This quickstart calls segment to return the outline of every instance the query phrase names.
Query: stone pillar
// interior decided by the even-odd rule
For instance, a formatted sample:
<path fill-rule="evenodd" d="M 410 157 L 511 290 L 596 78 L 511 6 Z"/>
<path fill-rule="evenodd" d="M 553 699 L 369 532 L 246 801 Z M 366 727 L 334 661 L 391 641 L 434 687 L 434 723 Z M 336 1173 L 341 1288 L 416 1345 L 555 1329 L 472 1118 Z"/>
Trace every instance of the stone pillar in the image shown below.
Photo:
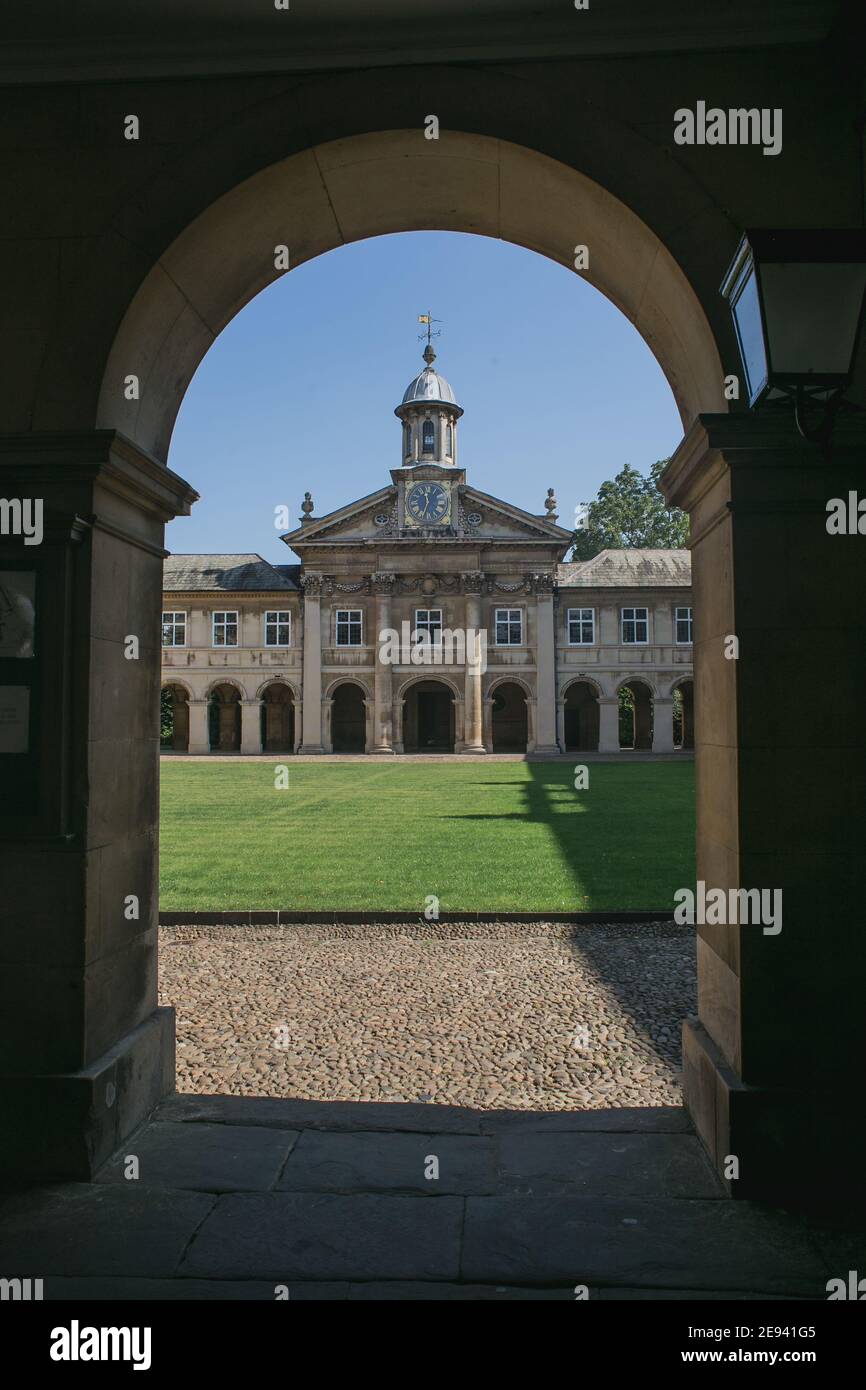
<path fill-rule="evenodd" d="M 557 738 L 558 745 L 561 751 L 566 752 L 565 725 L 565 702 L 564 698 L 558 698 L 556 704 L 556 716 Z"/>
<path fill-rule="evenodd" d="M 261 717 L 262 701 L 258 699 L 242 700 L 241 709 L 241 753 L 249 755 L 260 754 L 262 750 L 261 727 Z"/>
<path fill-rule="evenodd" d="M 319 754 L 324 752 L 322 741 L 321 638 L 321 602 L 322 575 L 310 574 L 303 577 L 304 601 L 303 683 L 303 734 L 299 752 L 303 754 Z"/>
<path fill-rule="evenodd" d="M 391 599 L 396 577 L 393 573 L 385 572 L 372 575 L 372 584 L 375 597 L 375 609 L 376 629 L 374 636 L 375 643 L 373 736 L 372 753 L 393 754 L 392 665 L 382 660 L 382 634 L 391 627 Z"/>
<path fill-rule="evenodd" d="M 466 654 L 463 745 L 461 752 L 467 754 L 482 754 L 486 752 L 483 736 L 482 697 L 482 664 L 480 660 L 470 660 L 473 656 L 478 658 L 480 654 L 475 635 L 480 632 L 482 625 L 482 604 L 481 595 L 484 577 L 481 573 L 473 572 L 462 575 L 465 599 Z"/>
<path fill-rule="evenodd" d="M 619 752 L 620 748 L 619 737 L 619 700 L 618 696 L 598 698 L 599 714 L 599 729 L 598 752 Z"/>
<path fill-rule="evenodd" d="M 492 696 L 488 696 L 483 699 L 482 709 L 483 721 L 483 739 L 486 751 L 489 753 L 493 753 L 493 705 L 494 701 Z"/>
<path fill-rule="evenodd" d="M 321 702 L 321 723 L 322 743 L 323 751 L 329 754 L 333 752 L 333 732 L 332 728 L 333 698 L 323 698 Z"/>
<path fill-rule="evenodd" d="M 191 699 L 189 703 L 189 746 L 188 750 L 190 754 L 205 754 L 210 751 L 209 746 L 208 699 Z"/>
<path fill-rule="evenodd" d="M 394 752 L 402 754 L 404 751 L 404 739 L 403 724 L 405 704 L 405 699 L 398 699 L 393 702 Z"/>
<path fill-rule="evenodd" d="M 673 731 L 673 719 L 674 703 L 673 698 L 655 698 L 653 702 L 653 724 L 652 751 L 656 753 L 663 753 L 672 752 L 674 748 Z"/>
<path fill-rule="evenodd" d="M 165 521 L 189 510 L 197 495 L 181 479 L 111 431 L 0 437 L 0 496 L 42 501 L 45 538 L 30 547 L 18 536 L 0 536 L 0 569 L 21 568 L 19 621 L 24 645 L 35 608 L 34 649 L 4 663 L 0 817 L 0 960 L 0 1109 L 8 1122 L 0 1126 L 0 1174 L 7 1180 L 88 1179 L 174 1086 L 174 1011 L 157 1007 L 157 971 L 160 624 Z"/>
<path fill-rule="evenodd" d="M 536 611 L 537 633 L 536 643 L 537 719 L 537 741 L 535 751 L 542 754 L 557 753 L 561 750 L 557 740 L 556 714 L 555 624 L 554 620 L 553 575 L 541 574 L 536 577 Z"/>
<path fill-rule="evenodd" d="M 690 512 L 695 631 L 697 879 L 710 888 L 780 890 L 783 907 L 781 932 L 751 924 L 698 926 L 698 1017 L 684 1024 L 684 1090 L 699 1133 L 722 1175 L 728 1154 L 738 1157 L 740 1178 L 728 1184 L 733 1195 L 787 1201 L 860 1194 L 866 1158 L 859 1063 L 866 1054 L 866 953 L 863 948 L 862 867 L 863 775 L 866 733 L 862 710 L 866 660 L 862 598 L 863 537 L 827 534 L 827 503 L 863 489 L 866 416 L 839 414 L 830 458 L 797 435 L 789 410 L 699 416 L 675 453 L 661 483 L 667 501 Z M 828 717 L 810 720 L 804 735 L 804 712 L 822 709 Z"/>

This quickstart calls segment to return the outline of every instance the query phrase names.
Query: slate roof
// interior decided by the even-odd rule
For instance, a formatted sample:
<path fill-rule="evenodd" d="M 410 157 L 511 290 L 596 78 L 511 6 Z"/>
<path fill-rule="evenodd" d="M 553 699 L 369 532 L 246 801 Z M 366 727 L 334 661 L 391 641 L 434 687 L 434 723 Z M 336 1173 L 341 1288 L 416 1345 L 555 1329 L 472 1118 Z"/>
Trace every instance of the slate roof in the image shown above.
<path fill-rule="evenodd" d="M 257 554 L 176 554 L 167 556 L 164 562 L 163 588 L 165 592 L 215 591 L 246 592 L 284 590 L 298 591 L 300 565 L 272 565 Z"/>
<path fill-rule="evenodd" d="M 683 549 L 605 549 L 592 559 L 573 563 L 563 563 L 556 567 L 556 583 L 563 588 L 578 588 L 689 587 L 691 583 L 690 551 Z"/>

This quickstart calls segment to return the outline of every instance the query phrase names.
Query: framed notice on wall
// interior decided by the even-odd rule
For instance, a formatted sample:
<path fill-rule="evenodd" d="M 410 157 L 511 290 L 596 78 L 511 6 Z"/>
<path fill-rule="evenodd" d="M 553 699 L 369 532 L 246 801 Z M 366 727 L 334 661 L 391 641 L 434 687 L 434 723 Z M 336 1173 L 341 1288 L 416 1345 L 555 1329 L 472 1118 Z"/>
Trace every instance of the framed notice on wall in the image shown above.
<path fill-rule="evenodd" d="M 27 753 L 29 749 L 29 733 L 30 689 L 25 686 L 0 686 L 0 753 Z"/>
<path fill-rule="evenodd" d="M 0 569 L 0 659 L 27 659 L 35 656 L 35 606 L 36 576 L 34 571 Z"/>

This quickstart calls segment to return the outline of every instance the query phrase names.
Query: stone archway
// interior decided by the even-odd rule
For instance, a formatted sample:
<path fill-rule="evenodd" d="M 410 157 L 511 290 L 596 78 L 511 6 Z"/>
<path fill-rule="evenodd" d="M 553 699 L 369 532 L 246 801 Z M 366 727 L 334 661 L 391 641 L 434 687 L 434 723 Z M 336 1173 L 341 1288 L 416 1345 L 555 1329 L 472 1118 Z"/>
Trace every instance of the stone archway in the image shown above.
<path fill-rule="evenodd" d="M 566 689 L 563 702 L 565 751 L 597 751 L 599 747 L 600 718 L 599 714 L 598 691 L 591 682 L 583 680 L 575 680 Z"/>
<path fill-rule="evenodd" d="M 674 700 L 674 746 L 684 751 L 694 750 L 694 680 L 685 679 L 673 687 L 672 693 Z"/>
<path fill-rule="evenodd" d="M 179 753 L 185 753 L 189 751 L 190 728 L 189 723 L 189 691 L 179 683 L 171 682 L 162 686 L 162 710 L 169 715 L 170 728 L 163 731 L 161 726 L 161 745 L 164 750 Z"/>
<path fill-rule="evenodd" d="M 630 678 L 619 686 L 618 691 L 620 702 L 620 748 L 636 751 L 651 751 L 653 744 L 653 726 L 654 700 L 652 688 L 643 680 Z"/>
<path fill-rule="evenodd" d="M 237 686 L 228 682 L 222 682 L 211 688 L 208 697 L 208 744 L 211 752 L 239 752 L 241 747 L 241 694 Z"/>
<path fill-rule="evenodd" d="M 681 267 L 656 234 L 620 200 L 574 169 L 535 150 L 508 141 L 452 130 L 421 148 L 415 130 L 386 130 L 323 144 L 261 169 L 203 210 L 162 254 L 130 302 L 111 349 L 98 398 L 97 427 L 118 430 L 156 458 L 166 458 L 176 415 L 189 381 L 216 336 L 247 302 L 279 276 L 272 248 L 287 244 L 292 267 L 349 241 L 417 228 L 471 231 L 524 246 L 574 270 L 574 249 L 561 229 L 577 227 L 594 252 L 583 276 L 623 311 L 653 351 L 666 375 L 686 428 L 701 410 L 726 410 L 722 364 L 704 309 Z M 138 399 L 131 400 L 123 385 L 131 372 L 139 379 Z M 256 259 L 252 246 L 268 248 Z"/>
<path fill-rule="evenodd" d="M 454 692 L 445 681 L 424 679 L 412 683 L 405 690 L 405 701 L 403 721 L 403 745 L 405 753 L 453 753 L 455 749 L 455 723 Z"/>
<path fill-rule="evenodd" d="M 518 682 L 500 681 L 491 692 L 492 705 L 491 712 L 492 746 L 493 752 L 526 752 L 529 738 L 529 726 L 526 690 Z"/>
<path fill-rule="evenodd" d="M 20 1112 L 9 1170 L 27 1177 L 88 1175 L 170 1088 L 171 1015 L 156 1008 L 157 644 L 120 683 L 110 723 L 93 689 L 114 681 L 125 632 L 151 632 L 166 520 L 191 508 L 196 493 L 164 466 L 175 416 L 188 382 L 211 342 L 245 303 L 276 276 L 273 248 L 287 242 L 293 266 L 348 240 L 420 227 L 473 231 L 517 242 L 570 267 L 578 236 L 592 246 L 588 278 L 624 311 L 656 353 L 680 407 L 686 435 L 662 480 L 666 498 L 691 513 L 694 598 L 702 636 L 695 648 L 698 876 L 722 887 L 770 882 L 786 892 L 785 931 L 776 939 L 736 925 L 699 931 L 700 1021 L 686 1028 L 685 1086 L 693 1116 L 720 1169 L 729 1152 L 742 1157 L 741 1194 L 778 1190 L 782 1169 L 797 1189 L 805 1172 L 833 1171 L 832 1123 L 848 1172 L 860 1179 L 845 1139 L 849 1102 L 839 1062 L 864 1050 L 858 943 L 840 927 L 832 953 L 816 924 L 853 922 L 860 907 L 856 793 L 849 776 L 862 680 L 849 680 L 834 721 L 845 737 L 820 751 L 822 793 L 803 808 L 797 756 L 801 727 L 774 718 L 773 692 L 791 671 L 820 673 L 837 658 L 839 629 L 860 626 L 856 547 L 825 542 L 825 498 L 861 486 L 862 420 L 841 420 L 836 431 L 832 474 L 784 415 L 727 414 L 723 379 L 738 364 L 716 291 L 741 225 L 764 225 L 771 210 L 754 182 L 721 171 L 712 196 L 646 123 L 620 158 L 627 135 L 589 141 L 557 120 L 536 124 L 532 98 L 508 105 L 516 84 L 473 72 L 455 83 L 473 135 L 447 132 L 435 143 L 408 129 L 418 96 L 343 103 L 327 100 L 280 126 L 297 92 L 255 101 L 241 124 L 222 119 L 100 210 L 99 235 L 78 237 L 78 222 L 54 228 L 55 246 L 77 244 L 46 282 L 41 242 L 50 232 L 36 217 L 39 240 L 9 254 L 15 285 L 16 384 L 2 405 L 5 494 L 44 498 L 56 521 L 41 555 L 15 553 L 41 568 L 47 625 L 41 679 L 66 692 L 65 718 L 38 728 L 28 800 L 5 823 L 4 888 L 16 904 L 16 958 L 56 1023 L 48 1030 L 29 999 L 13 1000 L 5 1022 L 4 1060 Z M 64 906 L 63 971 L 44 960 L 45 882 Z M 790 223 L 814 224 L 800 169 L 779 178 Z M 794 626 L 789 620 L 791 571 L 778 557 L 796 554 L 811 582 Z M 138 928 L 117 921 L 120 891 L 141 897 Z M 720 658 L 725 634 L 751 629 L 736 663 Z M 94 899 L 86 870 L 97 848 L 107 891 Z M 847 222 L 859 183 L 828 211 L 828 223 Z M 359 120 L 405 128 L 331 139 Z M 482 115 L 467 89 L 496 90 Z M 88 186 L 111 189 L 112 169 L 107 163 Z M 833 1027 L 803 1030 L 803 1016 L 832 1019 Z M 593 169 L 591 179 L 550 155 Z M 53 779 L 44 770 L 61 766 L 72 775 Z"/>
<path fill-rule="evenodd" d="M 331 712 L 331 740 L 333 753 L 364 753 L 366 746 L 366 692 L 362 687 L 354 682 L 345 681 L 339 684 L 333 692 Z"/>
<path fill-rule="evenodd" d="M 295 739 L 294 695 L 292 689 L 282 681 L 273 681 L 266 685 L 261 692 L 261 750 L 266 753 L 275 752 L 290 753 L 294 751 Z"/>

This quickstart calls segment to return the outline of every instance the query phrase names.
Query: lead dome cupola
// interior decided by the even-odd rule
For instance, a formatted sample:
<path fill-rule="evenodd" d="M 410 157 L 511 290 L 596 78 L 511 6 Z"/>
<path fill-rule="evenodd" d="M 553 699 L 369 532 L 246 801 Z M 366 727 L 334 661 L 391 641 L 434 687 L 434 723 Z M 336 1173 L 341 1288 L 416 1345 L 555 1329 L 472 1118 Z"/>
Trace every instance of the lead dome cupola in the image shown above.
<path fill-rule="evenodd" d="M 446 467 L 456 466 L 456 424 L 464 412 L 457 402 L 452 386 L 442 374 L 434 368 L 436 353 L 429 340 L 423 352 L 425 367 L 409 384 L 395 413 L 403 424 L 402 461 L 405 467 L 421 463 L 431 463 Z"/>

